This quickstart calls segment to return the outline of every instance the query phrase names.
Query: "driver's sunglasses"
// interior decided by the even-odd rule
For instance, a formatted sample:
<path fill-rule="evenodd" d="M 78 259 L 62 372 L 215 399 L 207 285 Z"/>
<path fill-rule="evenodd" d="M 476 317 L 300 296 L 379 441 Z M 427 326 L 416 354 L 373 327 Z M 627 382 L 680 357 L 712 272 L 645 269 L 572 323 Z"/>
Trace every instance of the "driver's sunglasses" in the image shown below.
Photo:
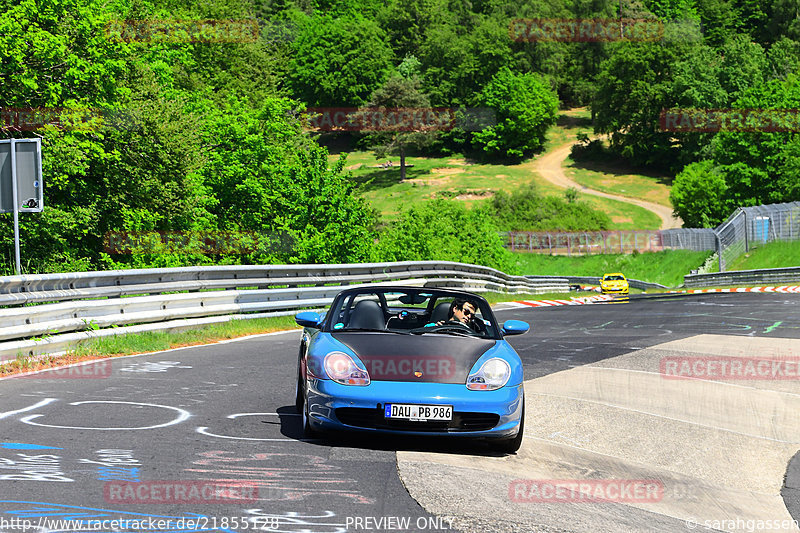
<path fill-rule="evenodd" d="M 462 313 L 467 316 L 471 316 L 474 315 L 474 312 L 468 309 L 462 308 Z"/>

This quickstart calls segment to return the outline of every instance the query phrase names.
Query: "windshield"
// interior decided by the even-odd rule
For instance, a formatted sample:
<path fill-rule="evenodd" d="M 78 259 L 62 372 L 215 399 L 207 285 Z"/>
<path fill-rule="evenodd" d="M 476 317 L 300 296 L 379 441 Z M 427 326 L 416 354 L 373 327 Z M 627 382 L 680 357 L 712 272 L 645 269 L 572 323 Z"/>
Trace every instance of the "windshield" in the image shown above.
<path fill-rule="evenodd" d="M 621 281 L 625 279 L 623 276 L 619 275 L 610 275 L 603 278 L 607 281 Z"/>
<path fill-rule="evenodd" d="M 339 295 L 330 309 L 327 330 L 334 332 L 345 332 L 362 331 L 417 335 L 435 334 L 489 338 L 500 338 L 489 304 L 481 297 L 467 293 L 443 290 L 421 289 L 402 289 L 386 288 L 348 291 Z"/>

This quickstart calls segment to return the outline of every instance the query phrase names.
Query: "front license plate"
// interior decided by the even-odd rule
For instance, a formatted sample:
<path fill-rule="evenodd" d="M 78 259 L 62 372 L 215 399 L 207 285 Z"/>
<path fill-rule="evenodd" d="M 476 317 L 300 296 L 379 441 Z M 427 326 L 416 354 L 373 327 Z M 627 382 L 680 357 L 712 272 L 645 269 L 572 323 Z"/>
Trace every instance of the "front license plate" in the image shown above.
<path fill-rule="evenodd" d="M 452 420 L 453 406 L 432 405 L 394 404 L 385 404 L 385 418 L 400 419 L 415 421 L 426 421 L 430 420 L 437 421 L 448 421 Z"/>

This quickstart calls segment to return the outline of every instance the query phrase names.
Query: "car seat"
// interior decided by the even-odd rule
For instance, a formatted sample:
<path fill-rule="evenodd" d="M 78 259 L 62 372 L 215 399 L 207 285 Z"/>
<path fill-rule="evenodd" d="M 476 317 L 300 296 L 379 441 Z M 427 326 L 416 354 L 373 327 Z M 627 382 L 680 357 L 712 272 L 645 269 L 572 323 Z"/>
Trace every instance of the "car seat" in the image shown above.
<path fill-rule="evenodd" d="M 363 300 L 356 304 L 352 311 L 348 327 L 358 329 L 385 329 L 385 322 L 383 312 L 379 304 L 371 300 Z"/>
<path fill-rule="evenodd" d="M 446 321 L 449 317 L 449 311 L 451 306 L 451 302 L 442 302 L 437 305 L 431 315 L 430 321 L 434 323 L 438 323 L 440 321 Z"/>

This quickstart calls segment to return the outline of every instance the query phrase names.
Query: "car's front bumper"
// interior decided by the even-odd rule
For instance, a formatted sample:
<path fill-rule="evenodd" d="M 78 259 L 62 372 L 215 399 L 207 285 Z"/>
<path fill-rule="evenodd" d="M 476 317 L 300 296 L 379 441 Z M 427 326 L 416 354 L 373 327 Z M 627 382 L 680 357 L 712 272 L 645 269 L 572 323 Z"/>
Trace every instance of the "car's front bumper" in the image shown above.
<path fill-rule="evenodd" d="M 470 391 L 462 384 L 417 383 L 376 381 L 367 386 L 346 386 L 333 381 L 311 378 L 308 383 L 309 422 L 313 428 L 325 430 L 341 430 L 410 435 L 447 435 L 467 437 L 501 438 L 515 436 L 522 412 L 523 385 L 504 387 L 495 391 Z M 436 422 L 409 422 L 388 420 L 383 417 L 383 406 L 389 403 L 436 405 L 453 405 L 453 419 L 450 423 Z"/>
<path fill-rule="evenodd" d="M 629 287 L 603 287 L 601 284 L 601 292 L 604 294 L 629 294 Z"/>

